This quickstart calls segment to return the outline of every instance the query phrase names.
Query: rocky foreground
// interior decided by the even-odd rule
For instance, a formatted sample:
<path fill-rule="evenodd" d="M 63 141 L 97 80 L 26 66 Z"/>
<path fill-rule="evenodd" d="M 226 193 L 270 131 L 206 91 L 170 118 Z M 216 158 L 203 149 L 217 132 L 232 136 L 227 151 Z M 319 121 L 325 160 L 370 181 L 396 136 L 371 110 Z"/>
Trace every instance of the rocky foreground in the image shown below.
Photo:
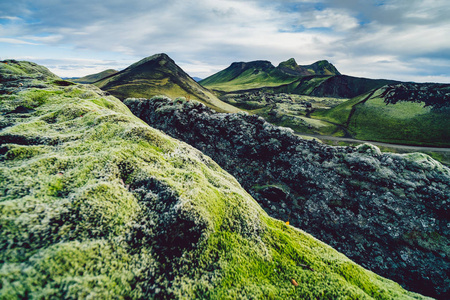
<path fill-rule="evenodd" d="M 151 99 L 127 99 L 125 103 L 133 113 L 154 127 L 197 148 L 216 161 L 219 165 L 232 174 L 271 216 L 285 221 L 312 234 L 370 270 L 394 280 L 411 290 L 442 299 L 450 299 L 449 222 L 450 186 L 450 170 L 425 154 L 416 153 L 403 155 L 382 153 L 375 146 L 365 145 L 357 147 L 330 147 L 315 141 L 306 141 L 293 134 L 290 129 L 275 127 L 257 116 L 244 114 L 219 114 L 199 103 L 187 102 L 182 98 L 174 100 L 162 97 L 155 97 Z"/>

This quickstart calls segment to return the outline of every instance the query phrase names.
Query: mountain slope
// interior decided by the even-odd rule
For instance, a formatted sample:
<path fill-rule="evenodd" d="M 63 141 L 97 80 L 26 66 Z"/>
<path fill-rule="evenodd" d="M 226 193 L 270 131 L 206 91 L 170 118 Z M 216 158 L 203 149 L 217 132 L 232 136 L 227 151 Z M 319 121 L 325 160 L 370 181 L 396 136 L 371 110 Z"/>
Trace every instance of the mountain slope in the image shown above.
<path fill-rule="evenodd" d="M 0 158 L 0 272 L 1 279 L 0 294 L 7 299 L 27 298 L 166 299 L 218 299 L 222 298 L 323 299 L 351 298 L 357 299 L 426 299 L 420 295 L 406 291 L 397 284 L 362 268 L 328 246 L 302 231 L 269 217 L 232 177 L 201 152 L 146 125 L 136 117 L 117 99 L 92 86 L 84 85 L 61 86 L 55 83 L 40 81 L 41 88 L 23 86 L 22 90 L 0 96 L 1 105 Z M 193 108 L 204 106 L 192 101 L 183 105 Z"/>
<path fill-rule="evenodd" d="M 373 91 L 354 98 L 330 110 L 317 112 L 313 116 L 345 126 L 355 138 L 369 140 L 400 144 L 425 145 L 440 147 L 450 147 L 450 101 L 446 95 L 450 89 L 450 85 L 430 84 L 416 84 L 403 83 L 385 86 Z M 394 91 L 391 96 L 386 91 Z M 408 98 L 402 97 L 403 92 Z"/>
<path fill-rule="evenodd" d="M 221 101 L 208 90 L 204 88 L 196 82 L 178 66 L 175 63 L 172 59 L 165 54 L 156 54 L 133 64 L 125 69 L 116 74 L 94 83 L 97 86 L 122 100 L 128 97 L 150 97 L 156 95 L 166 95 L 172 97 L 184 97 L 198 100 L 218 110 L 223 111 L 237 112 L 238 109 Z"/>
<path fill-rule="evenodd" d="M 291 91 L 296 94 L 304 94 L 321 97 L 329 97 L 352 98 L 388 84 L 398 83 L 397 81 L 380 79 L 375 79 L 361 78 L 344 75 L 339 75 L 325 78 L 323 77 L 311 77 L 314 78 L 323 78 L 326 79 L 313 86 L 312 90 L 309 91 L 304 89 L 305 84 L 301 82 Z"/>
<path fill-rule="evenodd" d="M 280 63 L 278 67 L 274 67 L 269 61 L 262 61 L 242 62 L 232 63 L 228 68 L 198 82 L 207 88 L 228 92 L 240 90 L 245 90 L 264 87 L 271 87 L 278 86 L 290 83 L 298 79 L 299 77 L 315 75 L 324 75 L 328 76 L 340 74 L 334 66 L 327 61 L 319 61 L 311 65 L 299 66 L 293 58 L 287 61 Z"/>
<path fill-rule="evenodd" d="M 289 83 L 296 79 L 296 76 L 284 73 L 277 69 L 268 61 L 253 61 L 251 62 L 239 62 L 233 63 L 227 68 L 211 76 L 200 81 L 199 83 L 207 88 L 225 91 L 231 91 L 256 88 L 264 86 L 274 86 Z"/>
<path fill-rule="evenodd" d="M 98 73 L 93 74 L 78 78 L 73 79 L 69 79 L 72 81 L 78 83 L 82 83 L 86 84 L 93 83 L 115 74 L 119 72 L 117 70 L 109 69 Z"/>
<path fill-rule="evenodd" d="M 269 61 L 257 61 L 246 63 L 233 63 L 230 67 L 211 76 L 199 82 L 202 85 L 211 89 L 219 90 L 225 92 L 234 92 L 246 90 L 261 89 L 261 91 L 270 91 L 276 93 L 286 93 L 324 97 L 329 97 L 352 98 L 369 91 L 387 84 L 397 83 L 397 81 L 360 78 L 343 75 L 330 63 L 325 60 L 316 62 L 310 65 L 298 65 L 295 60 L 292 58 L 274 67 Z"/>

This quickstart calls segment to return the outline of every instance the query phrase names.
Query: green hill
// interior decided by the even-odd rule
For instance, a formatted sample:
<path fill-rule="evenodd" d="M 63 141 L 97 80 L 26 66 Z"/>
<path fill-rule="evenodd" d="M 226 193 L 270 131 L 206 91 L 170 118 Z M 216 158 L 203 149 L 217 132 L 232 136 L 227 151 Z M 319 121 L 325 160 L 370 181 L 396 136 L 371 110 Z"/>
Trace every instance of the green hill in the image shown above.
<path fill-rule="evenodd" d="M 226 299 L 425 299 L 418 294 L 407 292 L 397 284 L 364 269 L 330 247 L 302 231 L 268 216 L 235 179 L 199 151 L 152 128 L 136 117 L 117 99 L 90 85 L 73 85 L 48 80 L 39 82 L 40 87 L 23 85 L 22 89 L 0 95 L 0 231 L 0 295 L 5 299 L 36 298 L 74 299 L 85 298 L 108 299 L 116 298 L 127 299 Z M 25 77 L 13 82 L 17 87 Z M 184 105 L 198 105 L 192 101 Z"/>
<path fill-rule="evenodd" d="M 85 76 L 80 78 L 70 79 L 72 81 L 78 83 L 84 83 L 86 84 L 93 83 L 115 74 L 119 72 L 117 70 L 109 69 L 98 73 L 97 73 Z"/>
<path fill-rule="evenodd" d="M 292 58 L 284 62 L 281 62 L 277 68 L 278 69 L 283 72 L 295 76 L 300 76 L 321 75 L 325 75 L 329 76 L 336 75 L 340 75 L 340 72 L 336 69 L 334 65 L 325 60 L 319 61 L 314 63 L 310 65 L 304 65 L 302 66 L 297 64 L 294 58 Z"/>
<path fill-rule="evenodd" d="M 208 88 L 227 92 L 252 89 L 264 87 L 272 87 L 287 84 L 297 80 L 299 77 L 315 75 L 333 75 L 340 74 L 333 65 L 326 61 L 320 61 L 310 65 L 300 66 L 292 58 L 287 61 L 280 63 L 278 67 L 274 67 L 269 61 L 263 61 L 241 62 L 231 64 L 228 68 L 217 73 L 199 82 L 199 83 Z"/>
<path fill-rule="evenodd" d="M 314 117 L 330 121 L 345 126 L 354 137 L 359 139 L 401 144 L 422 145 L 450 147 L 450 102 L 448 98 L 449 85 L 400 83 L 396 85 L 389 85 L 359 96 L 329 110 L 319 111 L 313 114 Z M 394 87 L 403 87 L 402 92 L 409 91 L 407 99 L 403 97 L 399 90 Z M 390 96 L 389 91 L 393 91 Z"/>
<path fill-rule="evenodd" d="M 198 100 L 215 109 L 221 111 L 237 112 L 238 109 L 221 101 L 207 89 L 200 85 L 180 68 L 170 57 L 165 54 L 156 54 L 133 64 L 125 69 L 113 75 L 96 82 L 94 84 L 103 90 L 107 91 L 122 100 L 129 97 L 149 97 L 157 95 L 165 95 L 171 97 L 183 97 Z"/>
<path fill-rule="evenodd" d="M 227 92 L 232 91 L 257 88 L 265 86 L 276 86 L 292 82 L 298 77 L 291 75 L 282 72 L 276 68 L 268 61 L 253 61 L 251 62 L 240 62 L 232 63 L 228 68 L 200 81 L 200 84 L 208 88 Z"/>
<path fill-rule="evenodd" d="M 319 61 L 310 65 L 298 65 L 295 60 L 292 58 L 274 67 L 269 61 L 260 61 L 233 63 L 230 67 L 211 76 L 199 82 L 199 83 L 208 88 L 227 93 L 231 93 L 259 90 L 263 92 L 278 93 L 284 93 L 322 97 L 352 98 L 376 88 L 398 82 L 390 80 L 361 78 L 343 75 L 330 63 L 325 60 Z"/>

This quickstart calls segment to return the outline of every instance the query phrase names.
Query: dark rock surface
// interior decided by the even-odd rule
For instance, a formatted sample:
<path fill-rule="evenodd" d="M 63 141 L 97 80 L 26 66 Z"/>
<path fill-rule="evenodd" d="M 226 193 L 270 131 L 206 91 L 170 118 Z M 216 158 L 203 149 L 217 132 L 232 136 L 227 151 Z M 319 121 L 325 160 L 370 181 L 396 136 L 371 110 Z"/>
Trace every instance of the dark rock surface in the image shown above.
<path fill-rule="evenodd" d="M 266 122 L 261 117 L 242 114 L 218 114 L 198 102 L 186 102 L 182 99 L 171 100 L 163 97 L 155 97 L 151 99 L 126 99 L 125 103 L 133 113 L 154 127 L 201 150 L 234 176 L 271 216 L 287 221 L 292 225 L 307 231 L 370 270 L 394 280 L 410 290 L 441 299 L 450 299 L 450 285 L 449 236 L 450 170 L 426 155 L 417 153 L 405 155 L 382 153 L 375 146 L 365 145 L 357 147 L 333 147 L 302 139 L 294 135 L 290 129 L 276 127 Z"/>

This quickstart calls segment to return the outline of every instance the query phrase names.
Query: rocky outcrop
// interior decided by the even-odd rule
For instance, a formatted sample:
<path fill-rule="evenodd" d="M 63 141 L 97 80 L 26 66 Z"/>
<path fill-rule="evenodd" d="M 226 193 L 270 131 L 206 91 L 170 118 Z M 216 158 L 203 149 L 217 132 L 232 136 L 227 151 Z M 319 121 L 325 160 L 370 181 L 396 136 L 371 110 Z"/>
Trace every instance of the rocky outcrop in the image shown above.
<path fill-rule="evenodd" d="M 418 153 L 404 155 L 381 153 L 378 148 L 368 144 L 357 147 L 331 147 L 312 141 L 303 140 L 288 129 L 273 126 L 257 116 L 244 114 L 219 114 L 197 102 L 187 102 L 183 99 L 171 100 L 160 96 L 149 99 L 127 99 L 125 103 L 133 113 L 151 125 L 194 146 L 212 158 L 238 179 L 241 184 L 271 216 L 281 219 L 312 234 L 345 254 L 351 259 L 377 273 L 392 279 L 409 289 L 442 299 L 448 299 L 450 283 L 448 271 L 450 267 L 448 242 L 450 234 L 449 216 L 450 190 L 450 170 L 426 155 Z"/>

